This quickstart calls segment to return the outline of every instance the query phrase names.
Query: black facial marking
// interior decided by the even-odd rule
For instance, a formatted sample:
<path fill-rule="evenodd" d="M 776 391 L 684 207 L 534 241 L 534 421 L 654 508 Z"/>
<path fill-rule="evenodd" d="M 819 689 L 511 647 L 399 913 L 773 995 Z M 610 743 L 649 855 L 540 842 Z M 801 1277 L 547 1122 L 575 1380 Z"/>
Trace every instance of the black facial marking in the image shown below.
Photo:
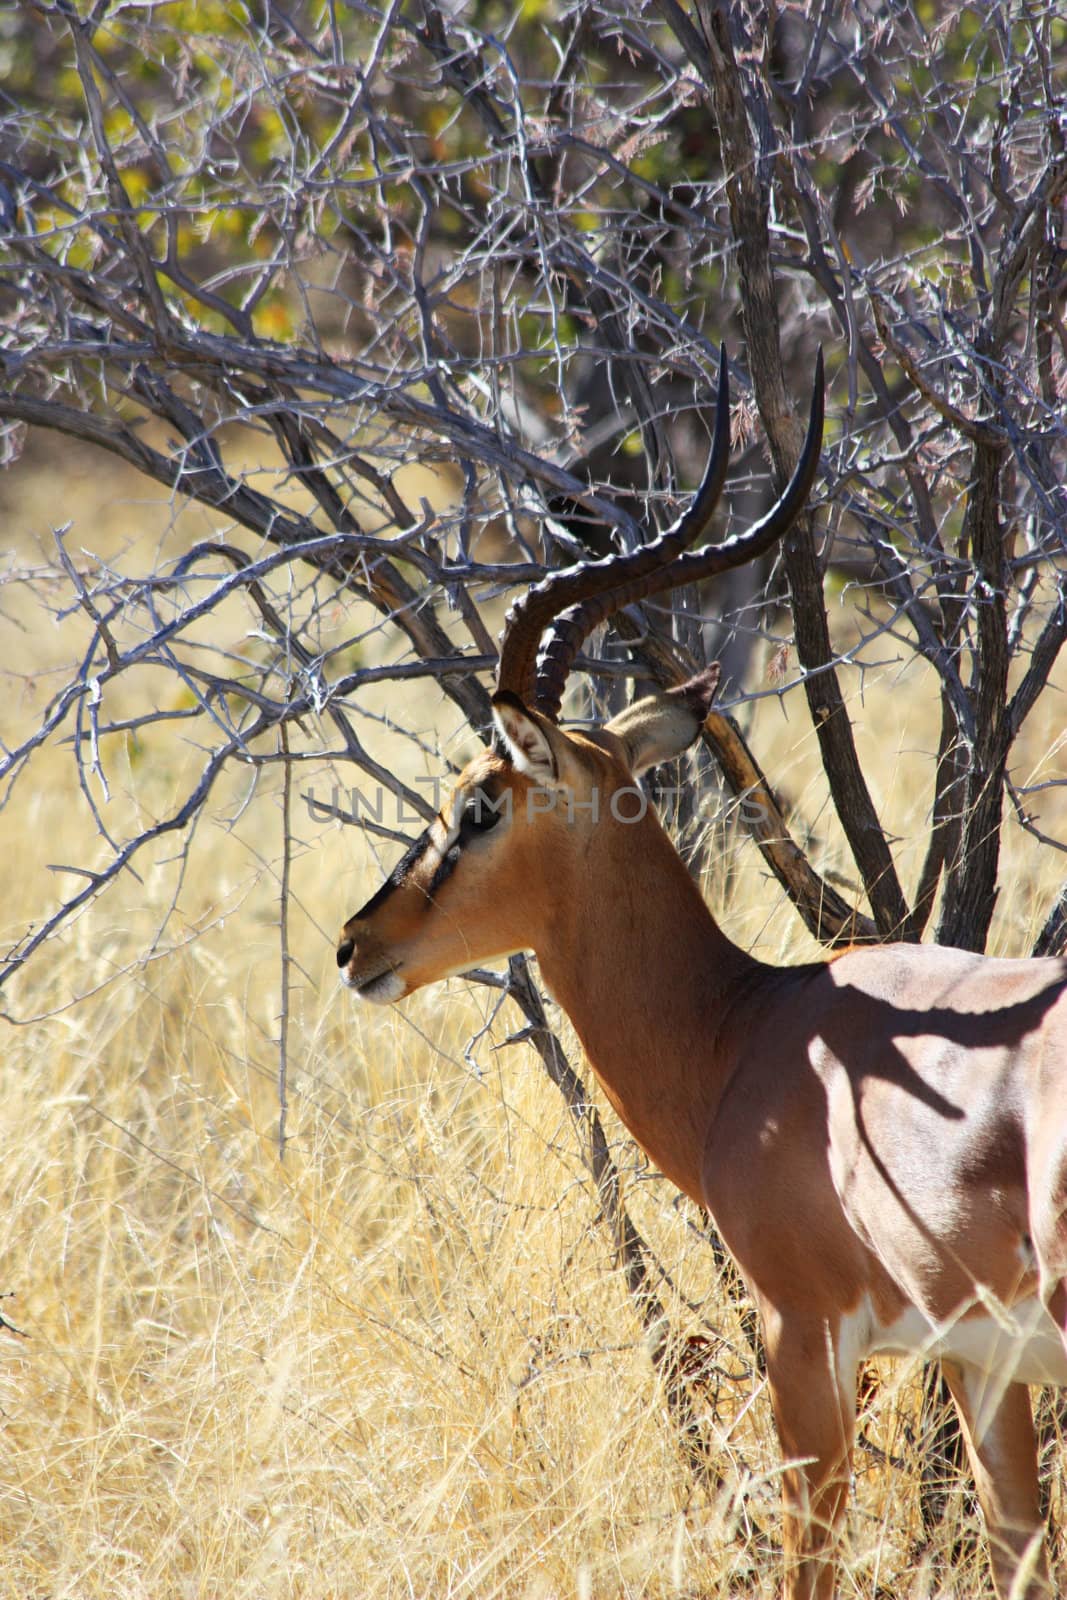
<path fill-rule="evenodd" d="M 507 791 L 501 796 L 494 795 L 492 788 L 479 788 L 466 798 L 460 818 L 458 836 L 439 863 L 427 888 L 427 903 L 431 903 L 434 896 L 456 867 L 463 847 L 470 839 L 485 835 L 500 821 L 507 810 Z M 379 889 L 356 914 L 357 919 L 373 915 L 393 891 L 401 886 L 431 843 L 431 830 L 427 829 L 408 849 Z M 338 964 L 344 965 L 338 953 Z"/>
<path fill-rule="evenodd" d="M 503 807 L 496 809 L 497 800 L 489 791 L 480 788 L 465 799 L 460 817 L 458 836 L 442 858 L 428 887 L 427 894 L 430 902 L 458 864 L 463 848 L 473 839 L 483 836 L 495 827 L 503 815 Z"/>
<path fill-rule="evenodd" d="M 461 852 L 461 841 L 457 839 L 444 855 L 438 865 L 427 889 L 427 898 L 431 902 L 435 895 L 454 870 L 459 861 Z"/>
<path fill-rule="evenodd" d="M 411 870 L 430 844 L 430 832 L 428 828 L 408 849 L 392 870 L 385 881 L 379 889 L 356 914 L 357 919 L 369 916 L 376 911 L 394 890 L 402 885 Z"/>

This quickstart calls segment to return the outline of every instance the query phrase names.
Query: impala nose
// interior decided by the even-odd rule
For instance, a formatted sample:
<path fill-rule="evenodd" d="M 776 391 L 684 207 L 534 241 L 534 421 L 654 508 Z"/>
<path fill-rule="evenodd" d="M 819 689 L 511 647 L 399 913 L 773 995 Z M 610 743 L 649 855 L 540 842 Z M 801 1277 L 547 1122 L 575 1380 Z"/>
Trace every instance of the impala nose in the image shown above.
<path fill-rule="evenodd" d="M 353 955 L 355 944 L 353 939 L 347 938 L 342 941 L 337 950 L 337 964 L 339 968 L 343 968 L 347 966 Z"/>

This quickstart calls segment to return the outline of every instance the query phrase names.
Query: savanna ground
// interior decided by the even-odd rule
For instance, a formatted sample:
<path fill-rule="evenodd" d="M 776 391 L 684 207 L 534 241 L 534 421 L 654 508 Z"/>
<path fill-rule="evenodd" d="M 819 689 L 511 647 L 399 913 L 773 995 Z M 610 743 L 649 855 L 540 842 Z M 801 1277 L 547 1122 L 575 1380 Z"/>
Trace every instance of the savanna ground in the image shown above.
<path fill-rule="evenodd" d="M 289 1144 L 279 1159 L 280 896 L 285 809 L 279 768 L 233 772 L 182 867 L 172 841 L 39 952 L 5 1000 L 0 1147 L 0 1309 L 23 1334 L 0 1331 L 0 1595 L 15 1597 L 494 1597 L 770 1595 L 775 1587 L 779 1459 L 766 1396 L 696 1212 L 639 1161 L 612 1122 L 629 1205 L 670 1276 L 669 1304 L 681 1335 L 711 1323 L 723 1336 L 704 1402 L 714 1409 L 721 1489 L 698 1488 L 688 1473 L 562 1104 L 527 1045 L 503 1046 L 521 1019 L 494 1009 L 492 992 L 455 979 L 387 1012 L 359 1007 L 337 989 L 333 942 L 339 924 L 375 886 L 394 851 L 310 816 L 302 796 L 346 775 L 300 771 L 291 796 Z M 133 475 L 38 439 L 0 485 L 7 548 L 2 592 L 5 740 L 31 724 L 86 637 L 77 614 L 58 626 L 36 607 L 26 576 L 52 559 L 51 527 L 73 518 L 68 548 L 143 564 L 205 535 L 203 514 L 179 511 Z M 865 1414 L 842 1594 L 983 1594 L 984 1555 L 962 1563 L 951 1592 L 921 1542 L 915 1367 L 884 1364 Z M 869 647 L 867 676 L 849 680 L 861 752 L 906 881 L 913 881 L 924 844 L 938 695 L 888 635 Z M 54 904 L 64 862 L 90 860 L 90 823 L 61 752 L 13 792 L 3 813 L 3 932 L 10 941 Z M 824 873 L 842 865 L 807 716 L 794 695 L 749 706 L 751 743 Z M 718 833 L 707 893 L 733 936 L 769 960 L 805 959 L 814 949 L 753 848 L 727 826 Z M 1007 820 L 993 951 L 1026 952 L 1059 886 L 1059 860 Z M 178 725 L 129 746 L 104 814 L 163 815 L 196 751 Z M 1051 690 L 1015 758 L 1026 782 L 1063 774 L 1061 695 Z M 453 758 L 462 754 L 454 707 L 425 687 L 404 708 Z M 1059 1513 L 1062 1450 L 1052 1443 L 1054 1512 Z M 832 615 L 842 641 L 852 628 L 847 595 Z"/>

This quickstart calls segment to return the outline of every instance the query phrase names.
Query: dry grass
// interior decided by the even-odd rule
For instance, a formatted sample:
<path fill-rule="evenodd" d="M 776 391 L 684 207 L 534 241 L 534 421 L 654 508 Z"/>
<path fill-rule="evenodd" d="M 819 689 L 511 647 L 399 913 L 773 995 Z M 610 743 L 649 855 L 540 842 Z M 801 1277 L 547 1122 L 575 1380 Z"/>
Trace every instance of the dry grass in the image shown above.
<path fill-rule="evenodd" d="M 0 1334 L 0 1597 L 142 1597 L 612 1597 L 771 1594 L 777 1573 L 753 1529 L 774 1538 L 779 1460 L 764 1393 L 743 1370 L 744 1344 L 692 1212 L 620 1145 L 631 1205 L 677 1288 L 672 1303 L 682 1333 L 708 1319 L 725 1333 L 719 1408 L 721 1494 L 698 1493 L 688 1477 L 560 1102 L 524 1048 L 499 1049 L 515 1018 L 491 1015 L 485 993 L 452 981 L 387 1014 L 356 1008 L 336 991 L 331 935 L 378 874 L 360 839 L 300 820 L 291 932 L 300 969 L 290 1029 L 292 1139 L 283 1164 L 276 1150 L 279 981 L 277 899 L 282 833 L 276 790 L 265 779 L 251 816 L 224 826 L 238 799 L 237 780 L 200 833 L 165 942 L 143 960 L 178 878 L 166 851 L 47 948 L 7 1002 L 13 1015 L 0 1072 L 0 1288 L 14 1292 L 2 1309 L 29 1337 Z M 934 1580 L 912 1554 L 919 1540 L 913 1370 L 888 1365 L 865 1432 L 900 1465 L 860 1452 L 843 1594 L 930 1594 Z M 932 693 L 885 666 L 854 709 L 909 882 L 917 869 L 926 801 L 913 753 L 934 746 Z M 56 891 L 45 862 L 80 858 L 69 840 L 81 828 L 68 768 L 55 758 L 3 813 L 6 935 L 40 914 Z M 751 848 L 735 842 L 709 890 L 735 937 L 775 959 L 801 958 L 809 948 Z M 753 744 L 813 830 L 812 849 L 823 867 L 838 859 L 812 743 L 798 706 L 787 721 L 772 701 L 761 706 Z M 82 542 L 109 545 L 189 536 L 137 483 L 108 472 L 71 490 Z M 69 646 L 29 621 L 25 597 L 3 591 L 12 719 L 31 716 Z M 1011 826 L 995 946 L 1023 951 L 1057 885 L 1030 842 Z M 182 751 L 156 746 L 130 756 L 118 805 L 160 810 L 178 779 Z M 24 541 L 65 513 L 27 469 L 4 485 L 5 516 Z M 1036 769 L 1057 739 L 1053 706 L 1025 752 Z M 981 1566 L 959 1572 L 957 1594 L 981 1593 Z"/>

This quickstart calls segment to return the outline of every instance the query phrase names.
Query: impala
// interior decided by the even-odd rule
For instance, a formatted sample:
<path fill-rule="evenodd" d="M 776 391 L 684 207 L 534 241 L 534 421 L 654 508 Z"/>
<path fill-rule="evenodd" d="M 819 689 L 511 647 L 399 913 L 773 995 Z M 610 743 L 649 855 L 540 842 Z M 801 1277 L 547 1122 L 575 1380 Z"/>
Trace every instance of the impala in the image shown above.
<path fill-rule="evenodd" d="M 508 615 L 493 706 L 501 746 L 470 761 L 444 809 L 371 900 L 346 923 L 337 956 L 344 983 L 364 1000 L 388 1003 L 477 963 L 533 949 L 548 988 L 572 1020 L 593 1069 L 626 1126 L 668 1178 L 712 1214 L 758 1305 L 784 1468 L 785 1593 L 789 1600 L 833 1595 L 835 1543 L 847 1502 L 860 1362 L 879 1351 L 940 1356 L 964 1430 L 989 1534 L 994 1581 L 1000 1596 L 1049 1594 L 1028 1384 L 1067 1383 L 1067 964 L 1057 960 L 997 960 L 946 948 L 899 944 L 857 949 L 795 968 L 765 965 L 733 945 L 721 931 L 635 781 L 645 769 L 677 756 L 699 736 L 717 684 L 715 665 L 677 689 L 641 700 L 602 726 L 566 732 L 556 724 L 567 672 L 590 629 L 624 605 L 754 558 L 786 532 L 808 499 L 822 437 L 822 374 L 817 372 L 806 442 L 793 478 L 773 510 L 746 533 L 696 551 L 687 548 L 706 530 L 724 481 L 728 451 L 728 392 L 723 362 L 710 467 L 690 508 L 669 530 L 636 551 L 556 572 L 528 592 Z"/>

